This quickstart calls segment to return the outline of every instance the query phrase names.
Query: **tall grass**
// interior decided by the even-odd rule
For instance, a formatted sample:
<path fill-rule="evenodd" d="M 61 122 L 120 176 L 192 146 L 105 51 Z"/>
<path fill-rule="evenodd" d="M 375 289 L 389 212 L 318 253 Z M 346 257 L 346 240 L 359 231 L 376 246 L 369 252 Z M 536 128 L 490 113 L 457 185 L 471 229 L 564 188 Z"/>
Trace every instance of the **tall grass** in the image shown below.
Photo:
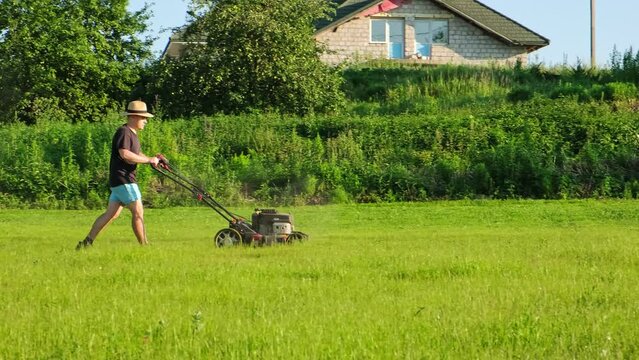
<path fill-rule="evenodd" d="M 573 66 L 566 65 L 549 68 L 541 64 L 533 64 L 525 68 L 519 64 L 513 67 L 493 66 L 427 66 L 416 64 L 388 61 L 376 61 L 359 64 L 343 71 L 346 80 L 345 91 L 351 100 L 350 111 L 361 115 L 372 114 L 380 114 L 387 115 L 408 113 L 417 114 L 457 111 L 461 109 L 480 110 L 506 102 L 527 101 L 537 96 L 555 99 L 575 96 L 580 102 L 611 101 L 637 108 L 637 85 L 639 85 L 638 58 L 630 49 L 622 55 L 616 52 L 611 55 L 612 63 L 611 68 L 589 68 L 580 63 Z"/>
<path fill-rule="evenodd" d="M 406 65 L 388 62 L 368 63 L 347 69 L 343 72 L 346 79 L 346 91 L 350 99 L 354 100 L 351 111 L 361 114 L 376 113 L 388 115 L 405 113 L 418 114 L 430 114 L 442 110 L 448 110 L 471 105 L 476 106 L 491 100 L 504 98 L 514 79 L 514 69 L 501 67 L 484 67 L 454 66 L 448 65 L 433 67 Z"/>

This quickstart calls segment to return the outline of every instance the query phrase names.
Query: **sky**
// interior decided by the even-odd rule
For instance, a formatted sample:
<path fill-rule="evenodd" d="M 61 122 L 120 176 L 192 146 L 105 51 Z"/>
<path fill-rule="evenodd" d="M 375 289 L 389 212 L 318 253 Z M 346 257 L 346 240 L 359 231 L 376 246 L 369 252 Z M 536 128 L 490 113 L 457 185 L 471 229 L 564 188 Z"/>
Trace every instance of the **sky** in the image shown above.
<path fill-rule="evenodd" d="M 529 61 L 533 63 L 542 63 L 549 66 L 566 64 L 573 66 L 580 62 L 585 65 L 590 65 L 590 0 L 479 0 L 484 4 L 520 23 L 522 25 L 550 40 L 550 45 L 530 54 Z M 610 63 L 610 58 L 614 45 L 622 54 L 632 46 L 634 55 L 639 51 L 639 26 L 635 25 L 639 14 L 639 0 L 596 0 L 595 8 L 596 46 L 596 58 L 597 66 L 605 66 Z M 190 0 L 130 0 L 129 11 L 139 10 L 145 2 L 149 4 L 153 15 L 150 21 L 150 36 L 157 37 L 152 50 L 159 56 L 164 49 L 171 34 L 167 29 L 184 25 L 187 20 L 186 12 Z"/>

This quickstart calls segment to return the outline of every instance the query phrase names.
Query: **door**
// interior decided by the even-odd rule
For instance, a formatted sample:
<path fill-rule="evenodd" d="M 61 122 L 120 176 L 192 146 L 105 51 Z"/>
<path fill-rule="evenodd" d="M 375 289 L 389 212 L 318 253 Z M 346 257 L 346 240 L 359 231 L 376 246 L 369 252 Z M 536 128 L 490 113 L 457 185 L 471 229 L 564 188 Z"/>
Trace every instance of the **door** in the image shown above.
<path fill-rule="evenodd" d="M 390 59 L 404 59 L 404 21 L 400 19 L 388 19 L 387 22 L 389 36 L 388 39 L 388 51 Z"/>

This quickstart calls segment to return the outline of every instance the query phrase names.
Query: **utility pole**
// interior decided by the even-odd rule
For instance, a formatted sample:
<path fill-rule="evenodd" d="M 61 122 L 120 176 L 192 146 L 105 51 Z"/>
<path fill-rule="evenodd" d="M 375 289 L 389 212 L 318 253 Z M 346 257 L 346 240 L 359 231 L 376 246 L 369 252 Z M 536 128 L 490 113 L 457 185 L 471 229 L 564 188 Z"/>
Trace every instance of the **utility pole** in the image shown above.
<path fill-rule="evenodd" d="M 595 0 L 591 0 L 590 8 L 591 18 L 591 67 L 594 68 L 596 67 L 596 42 L 595 19 Z"/>

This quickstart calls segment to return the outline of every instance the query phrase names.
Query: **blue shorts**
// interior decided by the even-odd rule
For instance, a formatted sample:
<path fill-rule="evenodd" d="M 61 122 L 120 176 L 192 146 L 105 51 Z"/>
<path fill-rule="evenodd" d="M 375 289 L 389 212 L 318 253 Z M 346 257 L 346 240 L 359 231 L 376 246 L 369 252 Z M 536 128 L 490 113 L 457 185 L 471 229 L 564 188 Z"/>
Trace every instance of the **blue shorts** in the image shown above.
<path fill-rule="evenodd" d="M 126 184 L 111 188 L 111 194 L 109 198 L 109 202 L 119 202 L 125 205 L 127 205 L 137 200 L 141 200 L 141 194 L 137 184 L 133 183 L 131 184 Z"/>

